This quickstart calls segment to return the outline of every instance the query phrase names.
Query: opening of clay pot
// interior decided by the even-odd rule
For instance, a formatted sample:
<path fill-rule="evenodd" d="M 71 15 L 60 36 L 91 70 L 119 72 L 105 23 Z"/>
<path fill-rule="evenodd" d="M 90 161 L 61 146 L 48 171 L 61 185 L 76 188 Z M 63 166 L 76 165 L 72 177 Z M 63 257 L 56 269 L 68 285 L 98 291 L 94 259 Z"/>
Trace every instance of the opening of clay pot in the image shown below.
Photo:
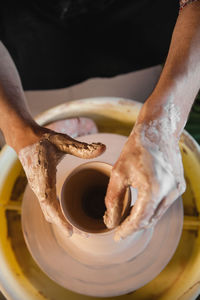
<path fill-rule="evenodd" d="M 92 233 L 100 233 L 109 231 L 105 225 L 103 221 L 103 217 L 106 209 L 105 202 L 105 197 L 106 193 L 112 166 L 106 163 L 100 162 L 90 162 L 81 165 L 74 169 L 69 175 L 66 179 L 62 188 L 61 193 L 61 206 L 63 213 L 68 221 L 75 227 L 85 232 Z M 130 192 L 128 189 L 126 195 L 124 199 L 124 207 L 122 213 L 122 218 L 124 218 L 125 214 L 127 215 L 128 208 L 130 205 Z"/>

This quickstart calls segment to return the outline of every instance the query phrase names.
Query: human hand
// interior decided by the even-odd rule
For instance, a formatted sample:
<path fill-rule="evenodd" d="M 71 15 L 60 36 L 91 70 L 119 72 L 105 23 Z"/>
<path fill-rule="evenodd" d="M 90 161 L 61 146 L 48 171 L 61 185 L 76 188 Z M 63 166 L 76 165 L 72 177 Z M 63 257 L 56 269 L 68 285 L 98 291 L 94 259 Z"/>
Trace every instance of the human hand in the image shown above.
<path fill-rule="evenodd" d="M 124 238 L 136 231 L 153 226 L 165 212 L 168 208 L 185 190 L 185 184 L 181 156 L 178 144 L 178 140 L 174 134 L 165 131 L 162 127 L 162 123 L 151 121 L 148 123 L 142 123 L 136 124 L 124 147 L 118 160 L 113 168 L 110 179 L 105 200 L 107 210 L 104 216 L 104 222 L 109 229 L 118 226 L 114 239 L 118 240 Z M 128 217 L 119 225 L 121 216 L 122 204 L 125 193 L 128 186 L 131 186 L 137 189 L 137 199 Z"/>
<path fill-rule="evenodd" d="M 30 186 L 34 192 L 38 199 L 45 218 L 49 223 L 54 223 L 69 237 L 73 232 L 73 228 L 66 220 L 62 213 L 59 202 L 57 199 L 56 188 L 56 166 L 65 154 L 70 154 L 78 157 L 87 159 L 96 157 L 103 153 L 105 149 L 105 145 L 98 143 L 87 144 L 75 140 L 66 134 L 58 133 L 49 129 L 41 127 L 39 131 L 40 133 L 38 142 L 27 146 L 19 151 L 19 158 L 25 171 Z M 75 120 L 71 119 L 73 127 L 77 126 Z M 94 130 L 95 128 L 90 127 L 90 130 Z M 70 127 L 70 132 L 73 131 Z M 81 128 L 82 132 L 83 128 Z"/>

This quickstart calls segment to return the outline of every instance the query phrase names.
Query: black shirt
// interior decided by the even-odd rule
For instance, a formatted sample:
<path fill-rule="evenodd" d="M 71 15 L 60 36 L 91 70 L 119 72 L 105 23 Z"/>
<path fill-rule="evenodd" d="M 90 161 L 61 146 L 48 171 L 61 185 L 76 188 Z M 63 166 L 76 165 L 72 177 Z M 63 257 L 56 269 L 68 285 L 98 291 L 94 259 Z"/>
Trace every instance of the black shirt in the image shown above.
<path fill-rule="evenodd" d="M 19 1 L 7 0 L 1 4 L 0 19 L 0 37 L 11 55 L 17 67 L 25 90 L 63 88 L 93 77 L 108 77 L 163 63 L 167 54 L 173 29 L 178 15 L 179 1 L 175 0 L 84 0 L 30 0 L 23 3 Z"/>

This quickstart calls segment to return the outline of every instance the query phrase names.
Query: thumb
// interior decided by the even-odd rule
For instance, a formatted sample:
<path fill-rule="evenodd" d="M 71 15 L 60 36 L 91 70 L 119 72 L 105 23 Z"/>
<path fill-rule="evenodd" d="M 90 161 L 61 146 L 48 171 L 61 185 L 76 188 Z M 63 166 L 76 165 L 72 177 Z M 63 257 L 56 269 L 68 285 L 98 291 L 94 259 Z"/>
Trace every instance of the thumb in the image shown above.
<path fill-rule="evenodd" d="M 65 153 L 73 155 L 81 158 L 88 159 L 94 158 L 100 155 L 105 151 L 106 147 L 104 144 L 98 143 L 93 143 L 89 144 L 75 140 L 67 135 L 58 133 L 59 134 L 46 133 L 48 134 L 45 134 L 44 138 L 47 139 L 53 144 L 61 151 Z"/>
<path fill-rule="evenodd" d="M 107 227 L 111 229 L 112 228 L 116 227 L 120 223 L 122 215 L 123 206 L 123 202 L 127 187 L 123 182 L 119 175 L 113 172 L 111 175 L 106 195 L 105 200 L 106 207 L 107 209 L 104 215 L 104 222 Z"/>

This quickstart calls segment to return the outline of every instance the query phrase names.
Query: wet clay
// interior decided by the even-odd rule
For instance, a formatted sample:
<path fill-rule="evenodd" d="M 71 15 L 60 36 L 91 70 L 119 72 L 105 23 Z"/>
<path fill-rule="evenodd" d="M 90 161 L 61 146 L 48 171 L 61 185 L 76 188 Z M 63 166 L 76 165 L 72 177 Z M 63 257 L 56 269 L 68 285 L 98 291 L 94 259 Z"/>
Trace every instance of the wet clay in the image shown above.
<path fill-rule="evenodd" d="M 38 199 L 42 210 L 47 221 L 58 225 L 60 229 L 64 231 L 67 235 L 71 235 L 72 231 L 72 227 L 67 222 L 62 213 L 56 194 L 56 166 L 65 154 L 69 154 L 84 158 L 93 158 L 101 154 L 105 150 L 105 146 L 99 143 L 88 144 L 79 142 L 66 135 L 52 132 L 44 134 L 42 138 L 39 142 L 24 148 L 19 152 L 19 158 L 22 164 L 31 187 Z"/>
<path fill-rule="evenodd" d="M 73 170 L 71 174 L 67 177 L 62 189 L 61 196 L 61 204 L 63 212 L 69 222 L 75 227 L 85 232 L 90 233 L 97 233 L 106 231 L 110 230 L 106 226 L 103 219 L 104 214 L 106 209 L 105 204 L 105 197 L 107 190 L 110 174 L 112 167 L 111 165 L 101 162 L 89 162 L 79 166 Z M 130 191 L 128 190 L 125 195 L 123 201 L 123 205 L 121 214 L 119 219 L 123 219 L 127 215 L 130 205 Z"/>
<path fill-rule="evenodd" d="M 154 225 L 160 218 L 168 208 L 185 189 L 185 184 L 181 156 L 178 143 L 178 139 L 175 134 L 179 125 L 180 119 L 180 110 L 171 99 L 164 105 L 155 118 L 148 121 L 144 118 L 137 123 L 133 129 L 115 166 L 111 177 L 111 181 L 106 200 L 107 210 L 104 217 L 104 220 L 108 228 L 113 228 L 119 224 L 119 218 L 121 207 L 120 203 L 124 188 L 130 185 L 138 191 L 137 200 L 130 214 L 122 224 L 118 228 L 115 238 L 119 240 L 134 232 Z"/>
<path fill-rule="evenodd" d="M 67 181 L 63 191 L 64 203 L 65 208 L 64 211 L 67 212 L 67 219 L 71 221 L 74 226 L 81 230 L 89 232 L 97 232 L 108 231 L 103 221 L 103 216 L 105 211 L 105 207 L 104 200 L 109 180 L 109 176 L 101 170 L 96 170 L 88 167 L 87 169 L 84 169 L 71 176 Z"/>

